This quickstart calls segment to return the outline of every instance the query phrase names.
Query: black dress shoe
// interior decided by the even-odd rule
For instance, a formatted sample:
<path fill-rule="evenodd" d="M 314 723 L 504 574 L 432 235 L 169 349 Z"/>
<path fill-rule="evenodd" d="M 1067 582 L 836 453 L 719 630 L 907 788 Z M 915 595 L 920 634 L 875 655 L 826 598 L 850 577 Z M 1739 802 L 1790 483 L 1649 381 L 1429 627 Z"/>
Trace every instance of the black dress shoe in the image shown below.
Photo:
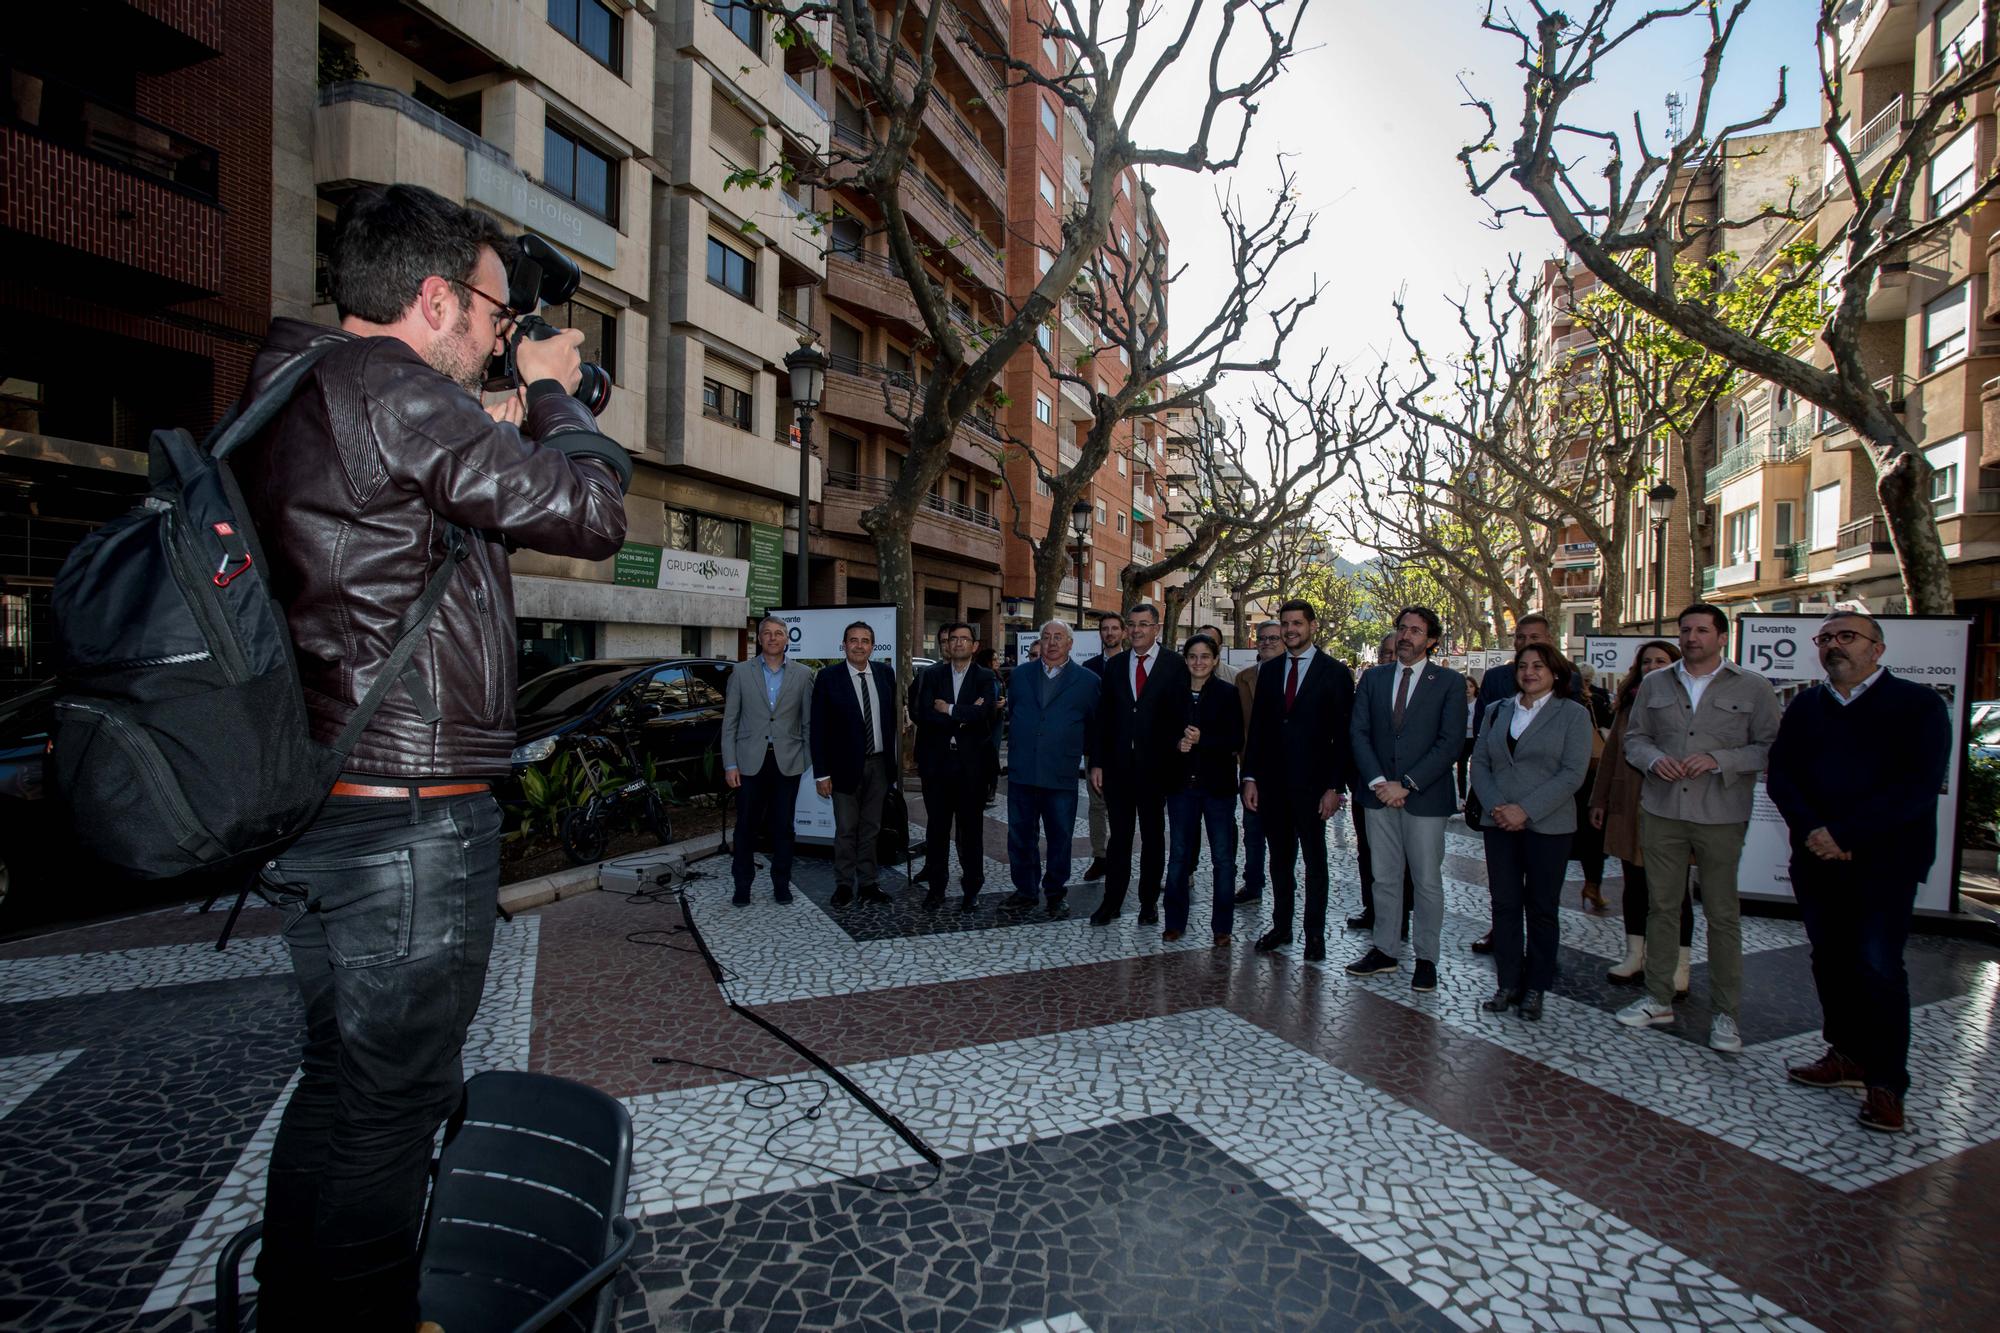
<path fill-rule="evenodd" d="M 1000 903 L 1001 907 L 1008 909 L 1029 909 L 1037 906 L 1040 901 L 1039 895 L 1031 891 L 1017 891 L 1006 898 Z"/>
<path fill-rule="evenodd" d="M 1082 877 L 1083 881 L 1088 882 L 1100 880 L 1104 877 L 1106 866 L 1103 858 L 1093 858 L 1090 862 Z"/>
<path fill-rule="evenodd" d="M 1471 943 L 1470 948 L 1474 954 L 1490 954 L 1493 948 L 1492 939 L 1492 933 L 1490 929 L 1486 934 Z"/>
<path fill-rule="evenodd" d="M 834 907 L 846 907 L 855 901 L 855 891 L 851 886 L 841 885 L 836 888 L 830 900 L 830 905 Z"/>
<path fill-rule="evenodd" d="M 1068 909 L 1067 902 L 1067 891 L 1056 894 L 1048 899 L 1047 908 L 1048 915 L 1053 918 L 1066 915 Z"/>
<path fill-rule="evenodd" d="M 1363 956 L 1347 966 L 1346 970 L 1351 976 L 1366 976 L 1394 972 L 1400 970 L 1400 961 L 1372 946 Z"/>
<path fill-rule="evenodd" d="M 1502 1013 L 1520 1002 L 1521 994 L 1503 986 L 1496 989 L 1494 993 L 1480 1005 L 1483 1010 L 1493 1013 Z"/>
<path fill-rule="evenodd" d="M 862 887 L 859 891 L 859 900 L 864 903 L 875 904 L 887 904 L 893 901 L 892 897 L 878 887 L 870 885 Z"/>
<path fill-rule="evenodd" d="M 1411 985 L 1413 991 L 1423 993 L 1435 992 L 1437 986 L 1437 975 L 1435 962 L 1419 959 L 1415 965 Z"/>
<path fill-rule="evenodd" d="M 1137 920 L 1140 925 L 1145 926 L 1158 925 L 1160 919 L 1156 906 L 1142 906 L 1139 912 Z"/>
<path fill-rule="evenodd" d="M 945 895 L 943 889 L 934 889 L 927 892 L 922 903 L 923 907 L 928 910 L 935 910 L 941 907 L 944 901 Z"/>
<path fill-rule="evenodd" d="M 962 913 L 969 913 L 975 910 L 978 896 L 977 890 L 963 895 L 958 910 Z"/>
<path fill-rule="evenodd" d="M 746 906 L 751 905 L 752 899 L 748 889 L 738 889 L 732 894 L 732 904 L 736 906 Z"/>
<path fill-rule="evenodd" d="M 1273 929 L 1260 937 L 1256 942 L 1254 947 L 1257 952 L 1269 952 L 1288 946 L 1294 942 L 1290 932 Z"/>
<path fill-rule="evenodd" d="M 1352 931 L 1372 931 L 1374 924 L 1374 917 L 1370 914 L 1364 914 L 1346 918 L 1346 928 Z"/>
<path fill-rule="evenodd" d="M 1094 926 L 1106 926 L 1118 919 L 1119 914 L 1101 906 L 1100 908 L 1089 917 L 1089 923 Z"/>
<path fill-rule="evenodd" d="M 1324 962 L 1326 957 L 1325 945 L 1323 939 L 1319 940 L 1309 940 L 1305 948 L 1303 956 L 1305 962 Z"/>
<path fill-rule="evenodd" d="M 780 904 L 790 904 L 793 900 L 793 896 L 788 887 L 779 887 L 774 889 L 774 900 Z"/>
<path fill-rule="evenodd" d="M 1528 990 L 1523 993 L 1519 1008 L 1519 1015 L 1523 1020 L 1538 1021 L 1542 1018 L 1544 993 L 1538 990 Z"/>

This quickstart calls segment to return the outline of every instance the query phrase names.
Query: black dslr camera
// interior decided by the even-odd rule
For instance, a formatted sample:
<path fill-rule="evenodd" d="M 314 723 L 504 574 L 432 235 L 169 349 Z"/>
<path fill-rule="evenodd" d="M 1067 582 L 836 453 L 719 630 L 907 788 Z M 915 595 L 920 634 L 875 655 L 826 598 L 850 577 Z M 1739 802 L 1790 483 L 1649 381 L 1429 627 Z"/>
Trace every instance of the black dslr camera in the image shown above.
<path fill-rule="evenodd" d="M 518 314 L 504 353 L 489 366 L 489 381 L 508 387 L 522 387 L 516 362 L 516 351 L 521 339 L 542 340 L 555 336 L 559 330 L 535 312 L 542 306 L 567 302 L 580 284 L 580 273 L 574 262 L 540 236 L 529 234 L 518 238 L 515 258 L 508 270 L 508 303 Z M 599 365 L 585 361 L 574 396 L 599 416 L 608 404 L 613 386 L 611 375 Z"/>

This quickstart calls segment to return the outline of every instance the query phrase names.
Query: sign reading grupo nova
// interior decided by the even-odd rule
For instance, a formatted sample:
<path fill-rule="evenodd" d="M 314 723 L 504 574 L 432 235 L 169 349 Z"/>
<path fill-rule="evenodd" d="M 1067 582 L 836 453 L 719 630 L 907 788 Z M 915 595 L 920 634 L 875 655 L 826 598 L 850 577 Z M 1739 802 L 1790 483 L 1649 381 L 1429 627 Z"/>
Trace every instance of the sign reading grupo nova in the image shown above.
<path fill-rule="evenodd" d="M 746 595 L 751 567 L 749 561 L 667 549 L 641 543 L 628 543 L 619 550 L 614 559 L 614 584 L 699 594 L 741 597 Z"/>
<path fill-rule="evenodd" d="M 616 266 L 618 233 L 611 226 L 585 212 L 571 201 L 529 181 L 524 176 L 474 149 L 466 149 L 467 196 L 470 201 L 482 204 L 605 266 Z"/>

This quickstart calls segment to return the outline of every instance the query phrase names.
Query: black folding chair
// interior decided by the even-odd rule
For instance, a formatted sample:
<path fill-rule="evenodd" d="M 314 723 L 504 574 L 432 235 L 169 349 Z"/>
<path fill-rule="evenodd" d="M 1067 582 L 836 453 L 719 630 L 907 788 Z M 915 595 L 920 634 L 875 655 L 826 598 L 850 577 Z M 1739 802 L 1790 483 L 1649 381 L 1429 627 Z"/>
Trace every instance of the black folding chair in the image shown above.
<path fill-rule="evenodd" d="M 604 1333 L 616 1302 L 612 1280 L 635 1242 L 634 1225 L 622 1214 L 633 1145 L 629 1116 L 615 1099 L 582 1084 L 545 1075 L 494 1071 L 467 1080 L 462 1110 L 453 1118 L 437 1163 L 421 1251 L 419 1306 L 423 1317 L 454 1333 L 531 1333 L 544 1328 Z M 244 1252 L 261 1235 L 261 1223 L 233 1237 L 217 1260 L 217 1329 L 229 1333 L 238 1328 L 238 1272 Z"/>

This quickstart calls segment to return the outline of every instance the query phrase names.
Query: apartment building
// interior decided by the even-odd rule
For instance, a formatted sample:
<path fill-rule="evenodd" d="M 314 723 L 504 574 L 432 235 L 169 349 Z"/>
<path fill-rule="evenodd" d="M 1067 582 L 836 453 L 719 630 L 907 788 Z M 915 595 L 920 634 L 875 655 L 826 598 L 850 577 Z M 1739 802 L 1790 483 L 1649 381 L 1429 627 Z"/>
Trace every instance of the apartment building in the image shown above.
<path fill-rule="evenodd" d="M 1226 489 L 1241 478 L 1235 464 L 1214 461 L 1209 441 L 1224 428 L 1224 422 L 1206 394 L 1194 406 L 1165 409 L 1153 418 L 1165 459 L 1160 469 L 1163 538 L 1171 547 L 1185 542 L 1217 489 Z M 1183 593 L 1185 607 L 1180 623 L 1184 634 L 1203 624 L 1216 624 L 1234 643 L 1246 637 L 1237 622 L 1230 591 L 1213 578 L 1202 581 L 1191 594 L 1183 592 L 1189 585 L 1188 571 L 1178 571 L 1166 585 Z"/>
<path fill-rule="evenodd" d="M 8 315 L 0 324 L 0 700 L 50 679 L 55 667 L 49 596 L 57 570 L 81 535 L 130 508 L 147 488 L 146 444 L 153 428 L 175 425 L 204 429 L 236 398 L 269 319 L 272 287 L 272 17 L 267 5 L 248 0 L 165 4 L 132 2 L 94 5 L 85 41 L 68 5 L 9 9 L 0 110 L 0 299 Z"/>

